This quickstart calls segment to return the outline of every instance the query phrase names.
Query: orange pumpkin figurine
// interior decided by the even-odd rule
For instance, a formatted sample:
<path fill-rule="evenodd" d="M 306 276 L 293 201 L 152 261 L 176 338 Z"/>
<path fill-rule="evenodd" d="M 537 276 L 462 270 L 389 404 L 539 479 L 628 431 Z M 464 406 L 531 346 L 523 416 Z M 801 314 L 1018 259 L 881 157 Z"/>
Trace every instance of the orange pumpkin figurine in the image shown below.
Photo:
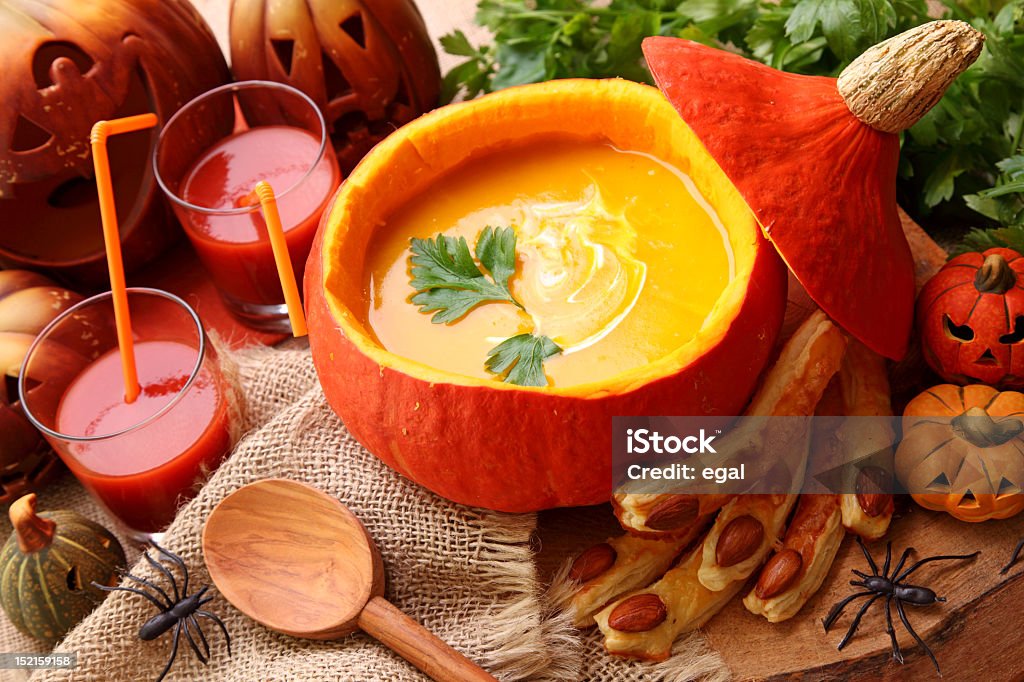
<path fill-rule="evenodd" d="M 944 511 L 963 521 L 976 522 L 1013 517 L 1024 508 L 1021 485 L 1024 480 L 1024 420 L 1024 394 L 1013 391 L 1002 392 L 985 385 L 959 386 L 944 384 L 925 390 L 908 404 L 903 415 L 903 439 L 895 455 L 896 475 L 916 502 L 927 509 Z"/>
<path fill-rule="evenodd" d="M 952 259 L 922 288 L 917 305 L 917 321 L 925 357 L 930 366 L 946 381 L 961 384 L 978 382 L 1000 387 L 1024 388 L 1024 348 L 1019 347 L 1024 340 L 1024 260 L 1018 252 L 1004 248 L 991 248 L 982 253 L 966 253 Z"/>

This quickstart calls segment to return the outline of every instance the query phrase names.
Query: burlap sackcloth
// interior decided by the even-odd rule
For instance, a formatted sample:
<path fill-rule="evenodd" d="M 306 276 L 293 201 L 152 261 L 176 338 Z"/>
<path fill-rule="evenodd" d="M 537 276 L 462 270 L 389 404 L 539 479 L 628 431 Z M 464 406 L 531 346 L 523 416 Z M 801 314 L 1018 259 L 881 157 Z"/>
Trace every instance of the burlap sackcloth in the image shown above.
<path fill-rule="evenodd" d="M 565 594 L 564 566 L 548 587 L 535 562 L 537 517 L 533 514 L 511 515 L 460 506 L 436 496 L 387 468 L 352 439 L 324 400 L 307 351 L 258 348 L 233 354 L 247 399 L 247 434 L 194 500 L 183 508 L 165 536 L 164 546 L 181 555 L 190 568 L 192 590 L 210 582 L 201 554 L 201 532 L 207 515 L 224 496 L 247 483 L 266 477 L 284 477 L 307 482 L 341 499 L 363 521 L 382 553 L 387 576 L 386 598 L 502 680 L 659 680 L 720 679 L 728 673 L 699 634 L 680 641 L 671 660 L 654 666 L 606 656 L 596 632 L 578 633 L 556 611 Z M 203 620 L 213 653 L 208 667 L 201 665 L 183 640 L 169 680 L 421 680 L 425 677 L 381 644 L 359 633 L 336 642 L 313 642 L 277 634 L 249 620 L 219 596 L 208 607 L 223 618 L 232 636 L 232 657 L 216 627 Z M 76 670 L 36 671 L 32 680 L 98 680 L 115 682 L 154 680 L 168 658 L 171 637 L 144 643 L 137 638 L 139 626 L 156 613 L 152 604 L 137 595 L 113 593 L 54 649 L 78 654 Z M 41 509 L 70 508 L 111 525 L 70 476 L 41 494 Z M 16 632 L 2 616 L 0 651 L 46 652 L 49 648 Z M 123 540 L 132 574 L 163 584 L 163 579 L 139 557 L 139 549 Z M 582 522 L 565 535 L 566 550 L 557 547 L 556 558 L 578 552 L 588 513 L 580 509 Z M 0 671 L 4 679 L 24 679 L 24 672 Z"/>

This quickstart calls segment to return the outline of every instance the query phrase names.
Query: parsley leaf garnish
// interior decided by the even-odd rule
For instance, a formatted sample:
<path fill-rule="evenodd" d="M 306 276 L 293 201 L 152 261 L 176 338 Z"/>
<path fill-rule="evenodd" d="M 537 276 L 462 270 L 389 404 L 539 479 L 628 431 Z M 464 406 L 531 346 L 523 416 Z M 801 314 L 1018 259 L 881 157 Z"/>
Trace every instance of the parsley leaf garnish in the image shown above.
<path fill-rule="evenodd" d="M 522 307 L 510 293 L 508 282 L 515 269 L 515 253 L 516 235 L 511 227 L 493 229 L 487 226 L 480 235 L 476 247 L 476 257 L 489 273 L 490 277 L 480 270 L 472 256 L 466 238 L 442 235 L 429 239 L 411 239 L 412 287 L 418 292 L 410 299 L 425 313 L 437 311 L 431 321 L 436 324 L 450 324 L 460 319 L 479 304 L 494 301 L 504 301 Z"/>
<path fill-rule="evenodd" d="M 548 382 L 543 370 L 543 363 L 545 359 L 562 352 L 562 349 L 547 336 L 538 336 L 527 332 L 507 339 L 489 351 L 485 366 L 489 372 L 499 375 L 504 375 L 504 382 L 525 386 L 546 386 Z"/>
<path fill-rule="evenodd" d="M 511 294 L 509 281 L 515 271 L 516 255 L 516 235 L 512 227 L 496 228 L 486 227 L 478 236 L 475 248 L 476 258 L 489 274 L 483 273 L 472 256 L 466 239 L 440 234 L 430 239 L 411 239 L 412 287 L 418 292 L 410 299 L 424 314 L 436 311 L 431 320 L 434 324 L 451 324 L 462 318 L 477 305 L 487 302 L 506 302 L 523 307 Z M 503 382 L 525 386 L 546 386 L 548 382 L 543 370 L 543 361 L 563 350 L 548 337 L 525 333 L 507 339 L 489 351 L 485 364 L 487 371 L 503 377 Z"/>

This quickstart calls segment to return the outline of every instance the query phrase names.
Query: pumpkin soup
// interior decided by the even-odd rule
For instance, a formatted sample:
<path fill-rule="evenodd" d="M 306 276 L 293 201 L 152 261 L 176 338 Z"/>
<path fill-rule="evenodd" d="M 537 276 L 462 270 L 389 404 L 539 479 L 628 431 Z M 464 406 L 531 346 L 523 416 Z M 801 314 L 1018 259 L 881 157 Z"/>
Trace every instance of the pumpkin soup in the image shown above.
<path fill-rule="evenodd" d="M 433 189 L 410 201 L 379 228 L 368 252 L 364 275 L 368 293 L 367 322 L 384 349 L 436 368 L 477 378 L 495 378 L 484 368 L 488 352 L 507 338 L 526 333 L 547 336 L 563 350 L 543 363 L 550 385 L 563 386 L 598 381 L 662 358 L 690 340 L 702 326 L 735 270 L 724 226 L 684 172 L 649 155 L 594 142 L 546 139 L 544 143 L 507 149 L 468 162 L 445 176 Z M 415 292 L 410 285 L 410 239 L 428 239 L 440 234 L 466 238 L 472 251 L 479 234 L 487 227 L 512 227 L 516 234 L 516 270 L 510 281 L 511 292 L 522 307 L 503 302 L 484 303 L 451 324 L 435 324 L 410 301 Z"/>

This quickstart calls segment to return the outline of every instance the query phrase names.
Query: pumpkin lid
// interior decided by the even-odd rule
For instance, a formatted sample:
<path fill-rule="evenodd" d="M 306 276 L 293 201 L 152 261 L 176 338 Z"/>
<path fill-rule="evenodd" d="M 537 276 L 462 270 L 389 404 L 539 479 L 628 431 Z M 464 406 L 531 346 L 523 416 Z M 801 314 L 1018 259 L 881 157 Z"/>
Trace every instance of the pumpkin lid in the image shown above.
<path fill-rule="evenodd" d="M 814 301 L 841 327 L 876 352 L 893 359 L 902 358 L 909 340 L 914 306 L 914 265 L 898 216 L 895 187 L 899 150 L 898 132 L 910 127 L 938 101 L 947 86 L 980 55 L 984 36 L 962 21 L 936 21 L 917 27 L 867 50 L 836 79 L 785 73 L 735 54 L 683 39 L 656 36 L 643 41 L 643 51 L 656 83 L 744 197 L 767 237 Z"/>

